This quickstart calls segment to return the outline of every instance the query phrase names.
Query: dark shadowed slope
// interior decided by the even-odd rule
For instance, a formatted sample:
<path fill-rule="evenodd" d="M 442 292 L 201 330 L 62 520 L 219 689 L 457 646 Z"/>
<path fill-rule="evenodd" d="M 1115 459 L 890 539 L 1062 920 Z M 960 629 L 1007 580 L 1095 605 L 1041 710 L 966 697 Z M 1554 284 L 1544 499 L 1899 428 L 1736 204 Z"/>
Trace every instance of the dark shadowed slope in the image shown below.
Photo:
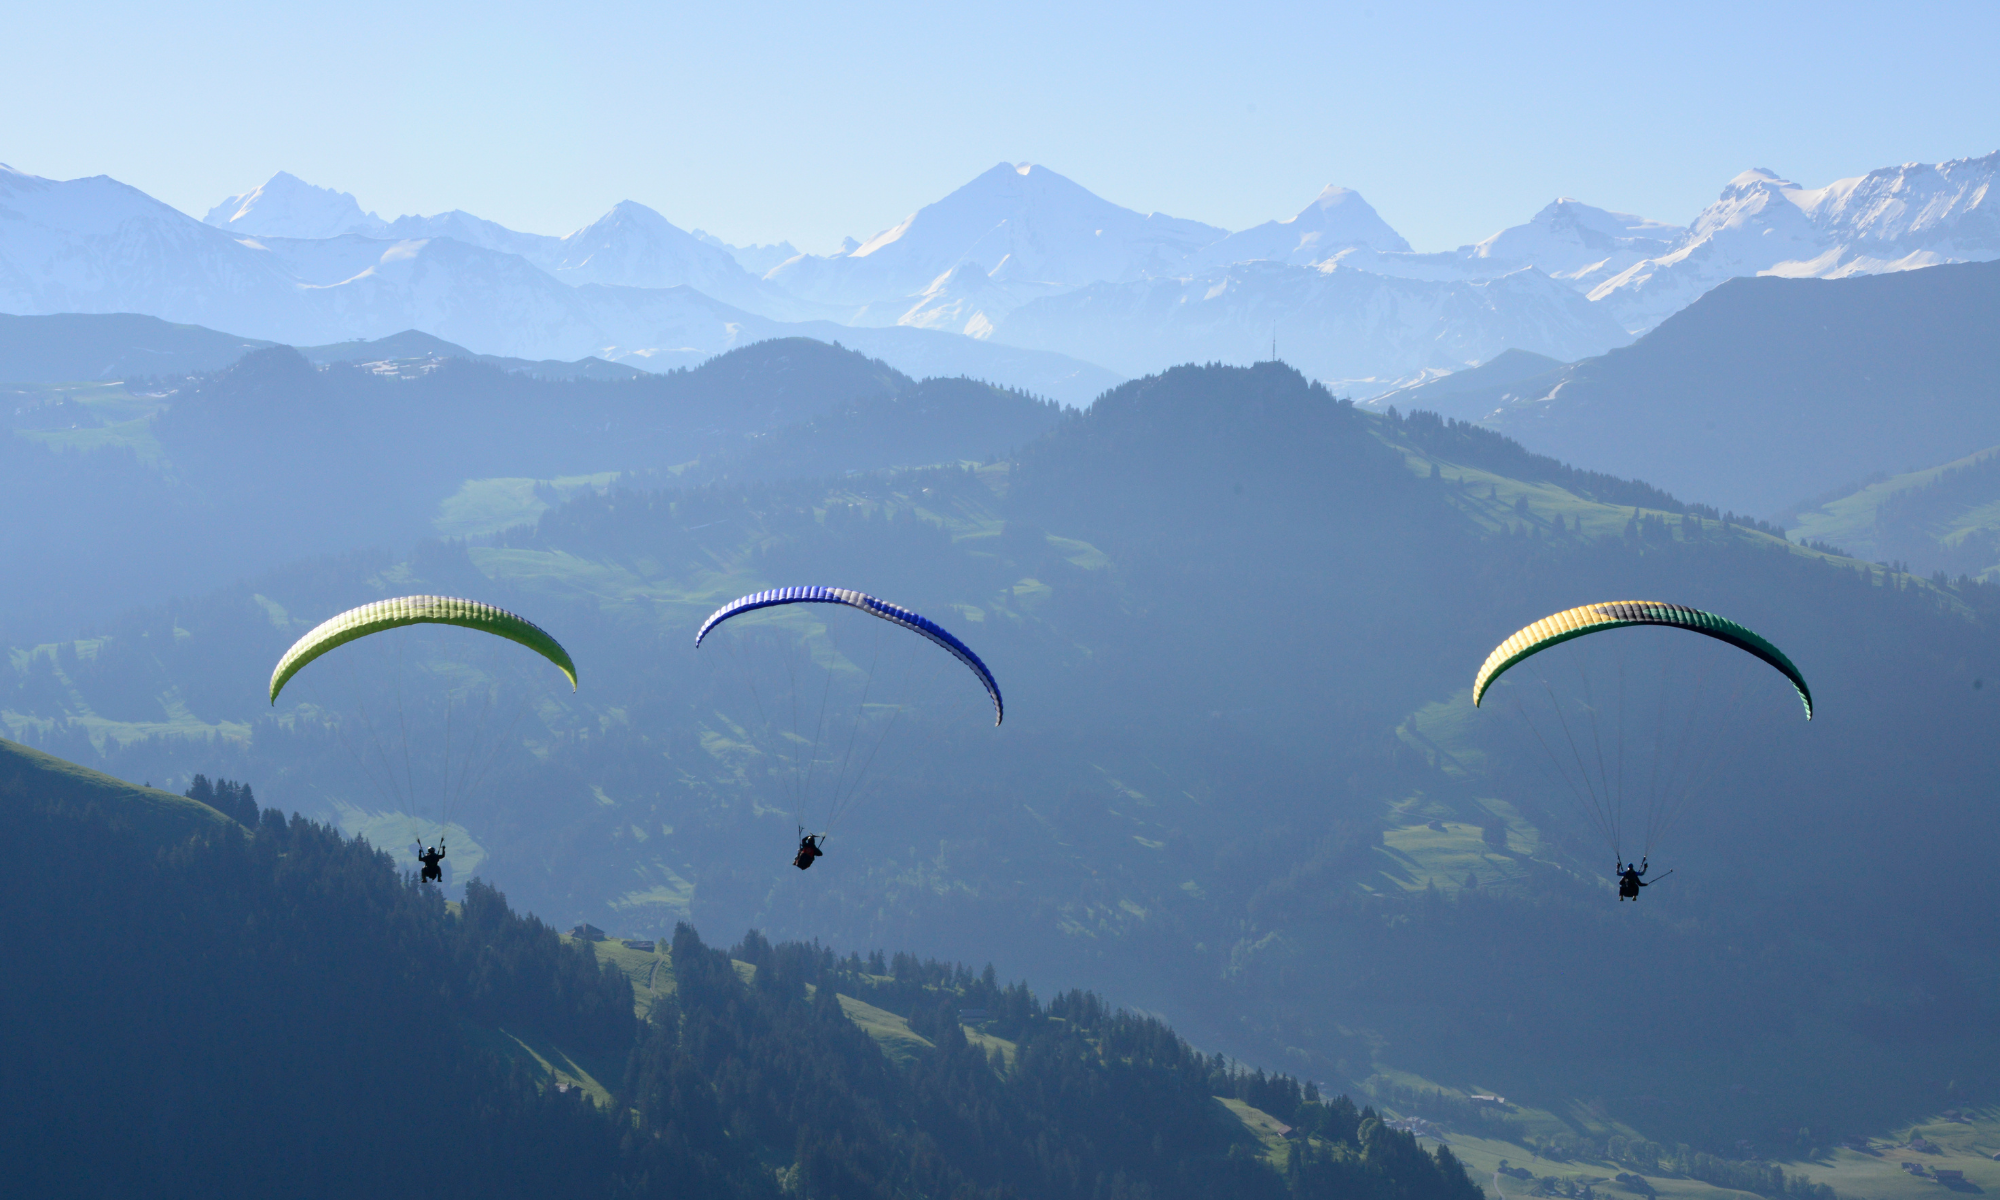
<path fill-rule="evenodd" d="M 1 1019 L 13 1035 L 0 1065 L 0 1150 L 12 1190 L 33 1195 L 426 1196 L 449 1190 L 491 1196 L 880 1198 L 916 1195 L 1089 1200 L 1231 1196 L 1255 1200 L 1480 1200 L 1455 1157 L 1288 1076 L 1245 1071 L 1196 1051 L 1157 1020 L 1111 1010 L 1097 997 L 1072 991 L 1043 1004 L 1023 986 L 907 955 L 841 958 L 818 944 L 772 944 L 753 931 L 731 952 L 708 948 L 685 924 L 660 949 L 594 946 L 512 913 L 499 893 L 474 881 L 460 906 L 394 872 L 381 854 L 298 817 L 288 820 L 233 788 L 252 822 L 175 835 L 124 819 L 118 801 L 75 800 L 78 772 L 50 759 L 15 755 L 14 786 L 0 800 Z M 648 1018 L 639 1021 L 628 973 L 642 981 Z M 1282 1119 L 1298 1129 L 1289 1145 L 1269 1133 Z"/>
<path fill-rule="evenodd" d="M 1972 263 L 1842 280 L 1736 278 L 1713 290 L 1633 345 L 1574 365 L 1525 391 L 1516 383 L 1493 391 L 1514 394 L 1494 425 L 1532 448 L 1581 466 L 1647 480 L 1680 495 L 1762 515 L 1872 475 L 1936 466 L 2000 441 L 2000 263 Z"/>
<path fill-rule="evenodd" d="M 47 382 L 128 379 L 138 377 L 174 376 L 219 370 L 251 351 L 274 343 L 222 333 L 195 325 L 173 324 L 151 316 L 124 314 L 61 314 L 41 316 L 0 315 L 0 382 Z"/>
<path fill-rule="evenodd" d="M 500 896 L 475 884 L 460 912 L 395 875 L 384 856 L 316 825 L 267 809 L 249 831 L 187 800 L 213 819 L 173 827 L 158 818 L 158 796 L 5 747 L 10 773 L 0 805 L 0 905 L 9 933 L 0 942 L 0 1019 L 13 1034 L 0 1074 L 0 1135 L 10 1184 L 25 1194 L 84 1196 L 156 1194 L 344 1196 L 429 1194 L 440 1176 L 497 1195 L 562 1187 L 597 1195 L 646 1170 L 645 1156 L 619 1158 L 617 1131 L 575 1093 L 546 1090 L 522 1044 L 618 1057 L 634 1030 L 630 986 L 540 925 L 511 915 Z M 663 1158 L 658 1167 L 701 1170 L 704 1164 Z"/>

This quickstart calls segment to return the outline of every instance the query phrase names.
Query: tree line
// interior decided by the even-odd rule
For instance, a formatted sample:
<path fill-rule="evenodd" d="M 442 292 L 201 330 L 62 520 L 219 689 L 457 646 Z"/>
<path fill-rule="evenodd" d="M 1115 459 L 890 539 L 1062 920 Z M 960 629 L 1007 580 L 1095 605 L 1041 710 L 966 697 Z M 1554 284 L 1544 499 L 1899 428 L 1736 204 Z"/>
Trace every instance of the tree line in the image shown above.
<path fill-rule="evenodd" d="M 1022 986 L 906 955 L 866 958 L 751 935 L 725 953 L 681 925 L 671 948 L 675 989 L 641 1026 L 626 977 L 475 880 L 458 906 L 396 868 L 388 856 L 327 826 L 259 806 L 246 784 L 200 778 L 188 792 L 238 819 L 173 841 L 129 822 L 116 806 L 11 778 L 0 797 L 1 1020 L 22 1035 L 0 1062 L 0 1149 L 12 1178 L 33 1194 L 413 1195 L 437 1193 L 859 1197 L 1331 1197 L 1390 1200 L 1477 1200 L 1478 1191 L 1446 1149 L 1430 1154 L 1367 1111 L 1288 1077 L 1250 1071 L 1195 1050 L 1163 1024 L 1074 991 L 1043 1002 Z M 932 1046 L 898 1068 L 842 1009 L 841 995 L 902 1010 Z M 503 1047 L 517 1037 L 592 1065 L 615 1095 L 600 1108 Z M 1288 1153 L 1270 1157 L 1214 1097 L 1236 1096 L 1298 1127 Z M 966 1037 L 960 1014 L 983 1005 L 1011 1056 Z"/>

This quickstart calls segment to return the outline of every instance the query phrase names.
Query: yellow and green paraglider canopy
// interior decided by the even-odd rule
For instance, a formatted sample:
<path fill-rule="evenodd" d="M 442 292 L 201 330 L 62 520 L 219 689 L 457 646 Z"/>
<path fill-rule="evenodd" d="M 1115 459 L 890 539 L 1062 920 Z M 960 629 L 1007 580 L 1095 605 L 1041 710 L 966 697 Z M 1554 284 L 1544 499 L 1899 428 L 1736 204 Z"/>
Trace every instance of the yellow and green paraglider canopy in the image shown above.
<path fill-rule="evenodd" d="M 1774 644 L 1744 626 L 1714 614 L 1679 605 L 1648 601 L 1612 601 L 1581 606 L 1547 616 L 1514 633 L 1491 652 L 1477 673 L 1471 697 L 1477 707 L 1491 684 L 1510 667 L 1546 649 L 1581 636 L 1617 628 L 1645 625 L 1679 628 L 1711 637 L 1750 653 L 1784 674 L 1795 687 L 1810 721 L 1814 711 L 1810 690 L 1800 670 Z"/>
<path fill-rule="evenodd" d="M 320 624 L 298 640 L 279 661 L 270 679 L 269 694 L 273 706 L 288 681 L 310 662 L 344 644 L 389 629 L 418 624 L 445 624 L 476 630 L 511 640 L 539 653 L 561 670 L 575 688 L 578 680 L 571 656 L 552 636 L 527 619 L 494 606 L 463 598 L 417 595 L 374 602 L 343 612 Z"/>

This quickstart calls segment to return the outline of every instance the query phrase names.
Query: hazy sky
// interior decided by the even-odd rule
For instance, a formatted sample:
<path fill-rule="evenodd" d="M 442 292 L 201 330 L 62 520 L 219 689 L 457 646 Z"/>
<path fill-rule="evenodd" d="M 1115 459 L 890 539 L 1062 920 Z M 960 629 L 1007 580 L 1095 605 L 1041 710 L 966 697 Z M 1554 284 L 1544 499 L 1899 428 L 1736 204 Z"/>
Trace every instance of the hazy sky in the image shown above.
<path fill-rule="evenodd" d="M 1238 228 L 1297 211 L 1327 182 L 1356 188 L 1419 249 L 1446 249 L 1523 220 L 1557 195 L 1685 223 L 1739 170 L 1764 165 L 1811 187 L 1887 164 L 1981 155 L 2000 148 L 2000 4 L 1662 4 L 1210 3 L 779 4 L 231 3 L 12 3 L 0 6 L 0 162 L 49 177 L 111 174 L 195 215 L 281 170 L 348 191 L 383 216 L 461 208 L 525 231 L 567 233 L 626 197 L 736 242 L 788 239 L 812 251 L 879 231 L 999 161 L 1039 161 L 1117 203 Z"/>

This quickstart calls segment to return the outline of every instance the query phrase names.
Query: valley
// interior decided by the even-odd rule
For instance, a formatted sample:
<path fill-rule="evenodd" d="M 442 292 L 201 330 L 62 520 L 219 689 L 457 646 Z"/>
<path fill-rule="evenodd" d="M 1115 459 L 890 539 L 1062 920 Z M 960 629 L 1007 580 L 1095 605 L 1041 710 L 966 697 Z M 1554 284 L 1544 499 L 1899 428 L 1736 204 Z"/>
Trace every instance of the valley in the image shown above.
<path fill-rule="evenodd" d="M 411 818 L 320 733 L 311 707 L 267 712 L 259 681 L 287 642 L 337 607 L 410 590 L 481 595 L 559 628 L 582 668 L 583 690 L 553 698 L 456 827 L 453 856 L 551 920 L 659 940 L 682 921 L 942 954 L 973 941 L 1013 973 L 1071 979 L 1169 1017 L 1203 1044 L 1351 1089 L 1386 1071 L 1501 1089 L 1549 1112 L 1600 1095 L 1615 1127 L 1722 1148 L 1743 1140 L 1786 1162 L 1766 1113 L 1800 1127 L 1870 1133 L 1936 1108 L 1911 1068 L 1959 1077 L 1984 1051 L 1976 1022 L 1938 1043 L 1907 1043 L 1887 1032 L 1940 1001 L 1876 991 L 1866 979 L 1914 970 L 1931 996 L 1972 985 L 1960 958 L 1854 936 L 1879 898 L 1958 878 L 1930 838 L 1846 840 L 1864 816 L 1852 781 L 1877 777 L 1885 740 L 1850 732 L 1889 724 L 1949 779 L 1985 769 L 1956 731 L 1980 718 L 1971 681 L 1993 671 L 1981 588 L 1938 584 L 1815 549 L 1632 482 L 1569 468 L 1474 426 L 1357 410 L 1285 367 L 1183 369 L 1109 394 L 1079 416 L 983 388 L 951 401 L 848 353 L 806 357 L 783 345 L 681 377 L 688 396 L 787 378 L 800 404 L 750 442 L 682 440 L 618 473 L 494 476 L 426 463 L 393 492 L 416 551 L 309 560 L 187 601 L 98 624 L 90 639 L 16 643 L 7 735 L 133 778 L 252 777 L 269 800 L 402 847 Z M 1768 762 L 1720 782 L 1679 846 L 1677 887 L 1648 896 L 1637 943 L 1595 914 L 1604 874 L 1575 810 L 1464 697 L 1483 646 L 1586 585 L 1601 593 L 1664 592 L 1734 614 L 1797 651 L 1828 703 L 1813 727 L 1776 725 Z M 794 815 L 740 768 L 732 726 L 687 632 L 728 598 L 796 578 L 856 579 L 949 622 L 1002 674 L 1011 704 L 1003 741 L 946 735 L 879 778 L 808 891 L 771 882 Z M 1850 881 L 1816 913 L 1755 865 L 1805 822 L 1817 831 L 1809 855 Z M 1638 955 L 1666 971 L 1657 992 L 1605 1025 L 1565 978 L 1614 974 Z M 1276 625 L 1214 626 L 1246 575 L 1313 600 Z M 891 429 L 910 446 L 855 474 L 822 451 L 859 428 Z M 1944 687 L 1916 708 L 1873 705 L 1871 680 L 1914 664 Z M 194 411 L 240 412 L 262 377 L 243 373 L 198 386 Z M 1609 1084 L 1601 1053 L 1631 1071 L 1675 1071 L 1644 1105 Z M 1772 923 L 1781 918 L 1853 945 L 1838 966 Z M 875 392 L 845 424 L 807 413 L 843 387 Z M 1441 1003 L 1464 975 L 1500 987 L 1505 1007 Z M 1809 1043 L 1830 1070 L 1877 1081 L 1861 1093 L 1796 1068 Z M 1502 1050 L 1525 1024 L 1564 1053 L 1524 1059 Z M 313 505 L 337 513 L 361 481 L 329 476 Z M 1755 960 L 1719 959 L 1700 947 L 1716 937 L 1762 945 Z M 1620 1036 L 1625 1019 L 1680 1031 L 1656 1047 Z M 1778 980 L 1803 971 L 1819 999 L 1806 1017 Z M 1438 971 L 1381 973 L 1414 950 L 1435 945 Z M 255 423 L 215 428 L 256 459 Z M 869 426 L 869 404 L 903 405 L 890 426 Z M 1738 1082 L 1759 1098 L 1716 1105 L 1709 1097 Z M 423 389 L 449 372 L 365 385 Z M 1702 1058 L 1667 1048 L 1690 1036 L 1716 1047 Z"/>

